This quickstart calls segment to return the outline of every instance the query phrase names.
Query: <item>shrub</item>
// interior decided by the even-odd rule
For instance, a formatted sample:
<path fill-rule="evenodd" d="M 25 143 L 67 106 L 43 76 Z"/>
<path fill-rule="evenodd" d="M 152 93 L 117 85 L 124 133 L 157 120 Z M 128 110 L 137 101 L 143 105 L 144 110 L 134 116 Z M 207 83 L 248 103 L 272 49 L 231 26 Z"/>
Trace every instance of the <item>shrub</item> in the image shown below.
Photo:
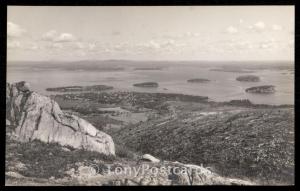
<path fill-rule="evenodd" d="M 134 152 L 130 150 L 130 149 L 123 145 L 117 144 L 115 146 L 116 152 L 116 156 L 121 158 L 132 159 L 137 159 L 138 157 L 138 155 Z"/>

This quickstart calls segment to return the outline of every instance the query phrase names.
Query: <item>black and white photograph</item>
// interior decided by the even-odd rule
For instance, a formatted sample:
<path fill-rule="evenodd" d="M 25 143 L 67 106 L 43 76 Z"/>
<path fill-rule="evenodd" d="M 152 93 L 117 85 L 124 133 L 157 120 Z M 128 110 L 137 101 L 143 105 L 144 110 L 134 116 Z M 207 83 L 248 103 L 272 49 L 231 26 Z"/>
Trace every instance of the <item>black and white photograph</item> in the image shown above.
<path fill-rule="evenodd" d="M 6 66 L 5 186 L 155 186 L 236 185 L 248 186 L 267 185 L 295 185 L 295 180 L 295 110 L 295 63 L 295 5 L 185 6 L 35 6 L 7 5 Z"/>

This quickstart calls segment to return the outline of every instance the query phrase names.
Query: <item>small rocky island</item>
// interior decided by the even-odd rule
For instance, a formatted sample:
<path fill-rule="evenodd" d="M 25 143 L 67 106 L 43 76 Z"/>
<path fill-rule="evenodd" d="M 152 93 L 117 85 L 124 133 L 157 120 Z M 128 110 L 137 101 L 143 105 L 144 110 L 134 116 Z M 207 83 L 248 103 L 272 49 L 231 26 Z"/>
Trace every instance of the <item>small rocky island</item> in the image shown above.
<path fill-rule="evenodd" d="M 68 86 L 62 87 L 50 88 L 46 88 L 46 91 L 64 92 L 74 92 L 91 91 L 99 91 L 110 90 L 114 88 L 112 86 L 102 85 L 94 85 L 92 86 Z"/>
<path fill-rule="evenodd" d="M 240 76 L 236 78 L 237 81 L 246 82 L 259 82 L 260 80 L 261 79 L 257 76 L 253 75 L 242 75 L 244 76 Z"/>
<path fill-rule="evenodd" d="M 266 94 L 270 94 L 275 93 L 275 86 L 271 85 L 265 85 L 263 86 L 257 86 L 249 88 L 248 87 L 245 91 L 248 93 Z"/>
<path fill-rule="evenodd" d="M 187 82 L 192 83 L 206 83 L 210 81 L 210 80 L 202 78 L 193 78 L 195 79 L 191 79 L 187 80 Z"/>
<path fill-rule="evenodd" d="M 140 87 L 158 87 L 159 86 L 157 82 L 142 82 L 144 83 L 139 83 L 133 84 L 133 86 Z"/>

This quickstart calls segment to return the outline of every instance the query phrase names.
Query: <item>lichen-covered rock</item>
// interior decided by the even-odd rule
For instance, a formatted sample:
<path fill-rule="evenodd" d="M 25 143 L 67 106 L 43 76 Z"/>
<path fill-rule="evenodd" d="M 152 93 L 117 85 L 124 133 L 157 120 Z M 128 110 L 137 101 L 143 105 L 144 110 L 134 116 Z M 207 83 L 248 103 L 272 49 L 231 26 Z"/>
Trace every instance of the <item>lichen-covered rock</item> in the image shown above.
<path fill-rule="evenodd" d="M 39 140 L 48 143 L 58 143 L 63 146 L 70 146 L 74 148 L 94 151 L 108 155 L 115 155 L 115 149 L 113 140 L 110 136 L 98 130 L 92 125 L 86 121 L 76 116 L 64 113 L 56 102 L 48 97 L 40 95 L 35 92 L 31 91 L 27 82 L 19 82 L 11 85 L 7 83 L 6 90 L 6 118 L 10 121 L 12 125 L 16 126 L 14 133 L 18 141 L 27 142 L 34 140 Z"/>

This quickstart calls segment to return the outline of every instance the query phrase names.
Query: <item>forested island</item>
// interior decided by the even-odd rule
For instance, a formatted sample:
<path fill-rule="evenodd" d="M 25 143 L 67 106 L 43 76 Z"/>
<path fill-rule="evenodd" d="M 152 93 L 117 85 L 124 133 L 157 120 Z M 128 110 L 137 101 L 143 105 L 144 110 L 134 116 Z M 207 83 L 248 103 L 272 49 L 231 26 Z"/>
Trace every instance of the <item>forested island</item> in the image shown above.
<path fill-rule="evenodd" d="M 210 80 L 202 78 L 195 78 L 187 80 L 187 82 L 192 83 L 205 83 L 210 82 Z"/>
<path fill-rule="evenodd" d="M 275 93 L 275 86 L 271 85 L 265 85 L 261 86 L 258 86 L 247 88 L 245 91 L 248 93 L 266 94 L 270 94 Z"/>
<path fill-rule="evenodd" d="M 50 88 L 46 88 L 46 91 L 64 92 L 74 92 L 91 91 L 97 91 L 110 90 L 114 88 L 112 86 L 102 85 L 94 85 L 92 86 L 70 86 L 60 87 Z"/>
<path fill-rule="evenodd" d="M 144 83 L 139 83 L 133 84 L 133 86 L 140 87 L 157 87 L 160 85 L 156 82 L 142 82 Z"/>
<path fill-rule="evenodd" d="M 259 82 L 260 80 L 261 79 L 257 76 L 253 75 L 242 75 L 244 76 L 240 76 L 236 78 L 237 81 L 246 82 Z"/>

